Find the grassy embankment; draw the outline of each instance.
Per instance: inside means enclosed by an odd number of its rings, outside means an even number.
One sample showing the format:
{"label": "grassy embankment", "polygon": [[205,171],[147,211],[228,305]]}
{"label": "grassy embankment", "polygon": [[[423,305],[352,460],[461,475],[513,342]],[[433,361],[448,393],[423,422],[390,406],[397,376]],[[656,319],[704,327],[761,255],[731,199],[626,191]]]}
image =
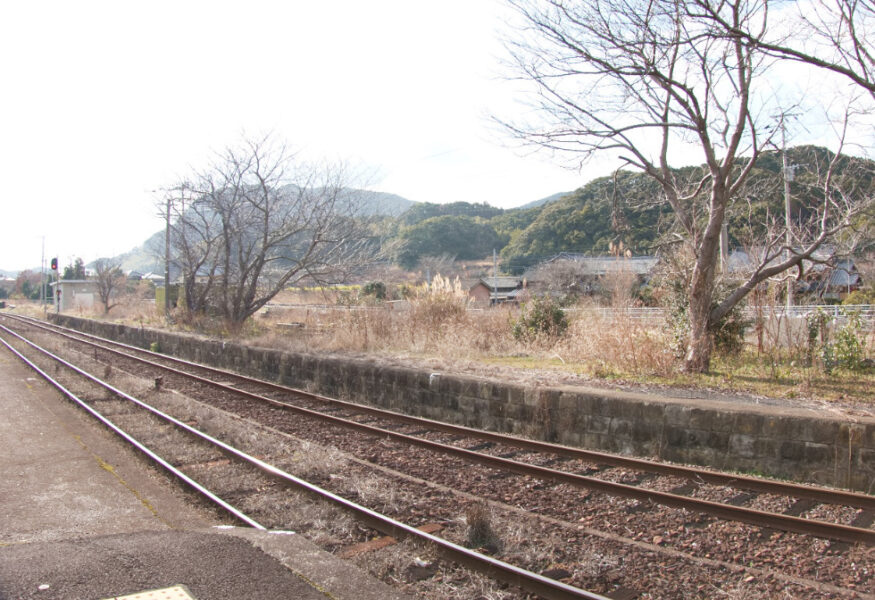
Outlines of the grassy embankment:
{"label": "grassy embankment", "polygon": [[[513,324],[521,312],[516,308],[473,310],[460,287],[447,282],[427,292],[420,290],[402,303],[366,301],[350,306],[331,305],[337,297],[314,292],[284,294],[276,300],[288,306],[274,307],[250,321],[243,331],[247,343],[304,351],[367,354],[397,360],[409,360],[448,370],[459,368],[472,372],[513,374],[516,379],[543,382],[583,382],[714,389],[782,398],[809,398],[827,403],[838,402],[875,406],[875,369],[825,369],[818,351],[810,354],[806,332],[779,322],[758,340],[749,338],[742,351],[714,357],[710,373],[699,375],[682,374],[672,344],[672,333],[659,321],[635,319],[620,307],[609,314],[590,310],[585,306],[568,313],[568,329],[561,335],[514,339]],[[111,311],[110,320],[155,327],[166,326],[149,301],[131,299]],[[223,336],[222,326],[204,319],[174,326]],[[857,332],[864,358],[875,359],[875,330]],[[19,302],[16,311],[42,316],[41,307]],[[103,318],[100,310],[78,312],[83,316]]]}

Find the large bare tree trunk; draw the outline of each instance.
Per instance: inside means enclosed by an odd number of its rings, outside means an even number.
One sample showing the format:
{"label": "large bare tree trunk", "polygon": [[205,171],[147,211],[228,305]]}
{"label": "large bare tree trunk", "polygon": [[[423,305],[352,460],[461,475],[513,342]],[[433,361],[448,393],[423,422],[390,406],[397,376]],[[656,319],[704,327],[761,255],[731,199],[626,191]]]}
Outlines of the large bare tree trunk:
{"label": "large bare tree trunk", "polygon": [[721,179],[720,169],[715,169],[709,210],[709,219],[696,253],[696,260],[691,279],[689,294],[689,306],[688,311],[690,332],[684,366],[685,372],[706,372],[710,366],[711,353],[713,348],[711,311],[714,294],[717,261],[718,257],[720,234],[725,217],[726,206],[729,200],[727,190]]}
{"label": "large bare tree trunk", "polygon": [[713,346],[710,316],[713,296],[714,279],[713,266],[700,256],[697,260],[693,271],[689,295],[688,317],[689,321],[689,338],[684,363],[684,372],[706,372],[709,368]]}

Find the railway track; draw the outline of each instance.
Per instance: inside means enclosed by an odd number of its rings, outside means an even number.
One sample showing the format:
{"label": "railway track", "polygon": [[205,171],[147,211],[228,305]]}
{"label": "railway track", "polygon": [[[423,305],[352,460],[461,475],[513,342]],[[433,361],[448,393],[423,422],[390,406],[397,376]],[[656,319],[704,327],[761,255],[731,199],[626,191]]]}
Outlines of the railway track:
{"label": "railway track", "polygon": [[[244,468],[256,471],[255,477],[259,479],[269,478],[294,487],[335,506],[369,527],[394,538],[411,537],[435,547],[444,558],[547,599],[566,600],[579,599],[606,600],[610,597],[582,590],[461,546],[350,501],[289,473],[276,465],[249,454],[243,450],[200,431],[196,428],[117,388],[6,328],[2,329],[45,357],[61,365],[111,394],[117,402],[136,407],[143,416],[138,416],[140,427],[143,419],[160,422],[162,426],[185,433],[185,442],[175,439],[172,445],[178,448],[181,444],[198,446],[198,464],[217,464],[229,456]],[[232,489],[217,493],[202,485],[175,464],[185,460],[174,456],[172,448],[166,446],[160,454],[137,439],[94,406],[94,402],[79,397],[7,341],[0,337],[0,342],[59,391],[190,488],[227,512],[236,519],[254,528],[267,528],[225,498],[241,491]],[[252,476],[236,476],[241,480],[246,480],[251,488]],[[185,453],[190,455],[191,449],[187,448]],[[127,411],[127,421],[132,421]]]}
{"label": "railway track", "polygon": [[[739,504],[754,501],[756,494],[782,495],[793,498],[792,512],[805,512],[820,504],[840,505],[862,509],[855,522],[871,524],[875,515],[875,496],[714,471],[580,449],[463,427],[330,398],[153,352],[71,330],[30,321],[30,326],[41,327],[98,349],[152,367],[158,365],[175,375],[195,377],[198,382],[258,401],[268,402],[303,415],[377,436],[394,439],[511,472],[641,501],[647,501],[765,527],[848,542],[875,545],[875,530],[868,527],[824,522],[781,513],[751,509]],[[616,467],[635,472],[625,481],[636,481],[644,485],[632,485],[524,461],[521,450],[553,464],[565,460],[583,462],[583,473],[602,472],[605,466]],[[748,494],[734,494],[727,503],[704,500],[691,495],[705,485],[728,487]],[[681,478],[687,482],[665,492],[651,488],[654,475]],[[444,438],[456,438],[452,444],[434,440],[436,432]]]}
{"label": "railway track", "polygon": [[[512,487],[506,476],[550,484],[541,495],[559,492],[582,505],[606,494],[626,502],[610,510],[593,512],[627,519],[614,527],[614,533],[636,521],[656,521],[664,515],[653,507],[657,504],[709,517],[682,517],[691,527],[711,528],[710,519],[731,520],[755,526],[748,538],[769,541],[778,529],[794,533],[793,543],[804,546],[806,537],[816,536],[833,540],[823,548],[839,555],[853,547],[872,547],[874,538],[872,529],[873,497],[862,494],[772,481],[587,451],[468,429],[339,401],[181,360],[35,322],[18,321],[20,327],[39,327],[43,333],[64,334],[68,344],[89,344],[89,354],[117,365],[129,361],[138,361],[137,370],[162,379],[162,386],[192,386],[180,382],[197,372],[197,386],[211,386],[215,400],[229,408],[227,398],[235,396],[241,406],[232,409],[246,418],[276,420],[276,415],[294,413],[297,419],[319,420],[335,431],[339,426],[374,440],[384,440],[485,468],[485,479]],[[543,516],[570,523],[572,518],[549,511]],[[379,463],[364,443],[356,451]],[[270,416],[258,415],[254,406],[270,406]],[[829,522],[810,515],[826,515],[845,522]],[[163,370],[171,366],[176,370],[159,372],[152,361],[161,361]],[[780,506],[782,510],[762,510],[757,504]],[[584,513],[577,521],[592,524],[591,515]],[[542,483],[528,484],[535,493]],[[691,550],[680,544],[677,550]]]}

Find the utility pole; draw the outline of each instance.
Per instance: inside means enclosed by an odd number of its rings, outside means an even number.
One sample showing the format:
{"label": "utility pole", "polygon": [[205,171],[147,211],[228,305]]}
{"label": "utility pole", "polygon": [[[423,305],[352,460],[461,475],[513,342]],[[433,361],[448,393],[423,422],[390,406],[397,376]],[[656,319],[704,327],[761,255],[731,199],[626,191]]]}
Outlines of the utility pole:
{"label": "utility pole", "polygon": [[166,217],[165,240],[165,250],[164,291],[164,311],[165,321],[169,322],[170,316],[170,287],[170,271],[169,267],[170,263],[170,229],[171,207],[171,194],[168,190],[166,197]]}
{"label": "utility pole", "polygon": [[53,302],[56,308],[56,313],[59,314],[60,310],[60,293],[61,295],[60,286],[60,273],[58,260],[57,256],[51,259],[51,267],[55,274],[55,288],[53,296]]}
{"label": "utility pole", "polygon": [[491,304],[494,306],[497,302],[497,253],[495,248],[493,248],[493,279],[491,289]]}
{"label": "utility pole", "polygon": [[45,236],[42,236],[41,261],[41,289],[40,296],[41,304],[44,310],[44,316],[45,318],[46,304],[46,298],[45,289],[46,285],[45,266]]}
{"label": "utility pole", "polygon": [[[794,177],[793,168],[789,165],[786,151],[785,128],[783,120],[781,121],[782,137],[782,163],[784,194],[785,222],[785,258],[789,260],[793,241],[791,229],[792,221],[791,215],[790,184]],[[794,282],[792,277],[788,277],[787,281],[786,298],[786,305],[788,312],[794,304]]]}

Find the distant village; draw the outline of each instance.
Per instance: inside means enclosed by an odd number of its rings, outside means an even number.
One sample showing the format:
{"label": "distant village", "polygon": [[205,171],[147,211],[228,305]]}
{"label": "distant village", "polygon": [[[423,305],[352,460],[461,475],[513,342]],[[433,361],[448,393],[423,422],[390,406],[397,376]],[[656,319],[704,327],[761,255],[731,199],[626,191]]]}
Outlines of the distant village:
{"label": "distant village", "polygon": [[[463,279],[461,283],[473,303],[478,306],[521,303],[535,296],[595,298],[607,292],[611,278],[622,277],[629,279],[632,287],[642,288],[648,284],[659,264],[658,256],[594,256],[572,253],[560,253],[528,269],[521,275],[496,274]],[[803,277],[794,283],[796,295],[807,304],[838,304],[866,284],[854,258],[843,258],[829,264],[817,262],[806,265]],[[45,301],[58,310],[88,309],[100,302],[95,270],[86,268],[84,279],[62,279],[48,283]],[[159,310],[163,307],[165,276],[163,272],[129,270],[124,274],[127,281],[145,283],[154,287]],[[735,251],[728,255],[723,265],[731,278],[734,273],[740,278],[750,267],[751,260],[744,251]],[[3,301],[16,295],[17,278],[0,278],[0,297]],[[180,283],[178,276],[171,279],[171,296],[175,305]]]}

